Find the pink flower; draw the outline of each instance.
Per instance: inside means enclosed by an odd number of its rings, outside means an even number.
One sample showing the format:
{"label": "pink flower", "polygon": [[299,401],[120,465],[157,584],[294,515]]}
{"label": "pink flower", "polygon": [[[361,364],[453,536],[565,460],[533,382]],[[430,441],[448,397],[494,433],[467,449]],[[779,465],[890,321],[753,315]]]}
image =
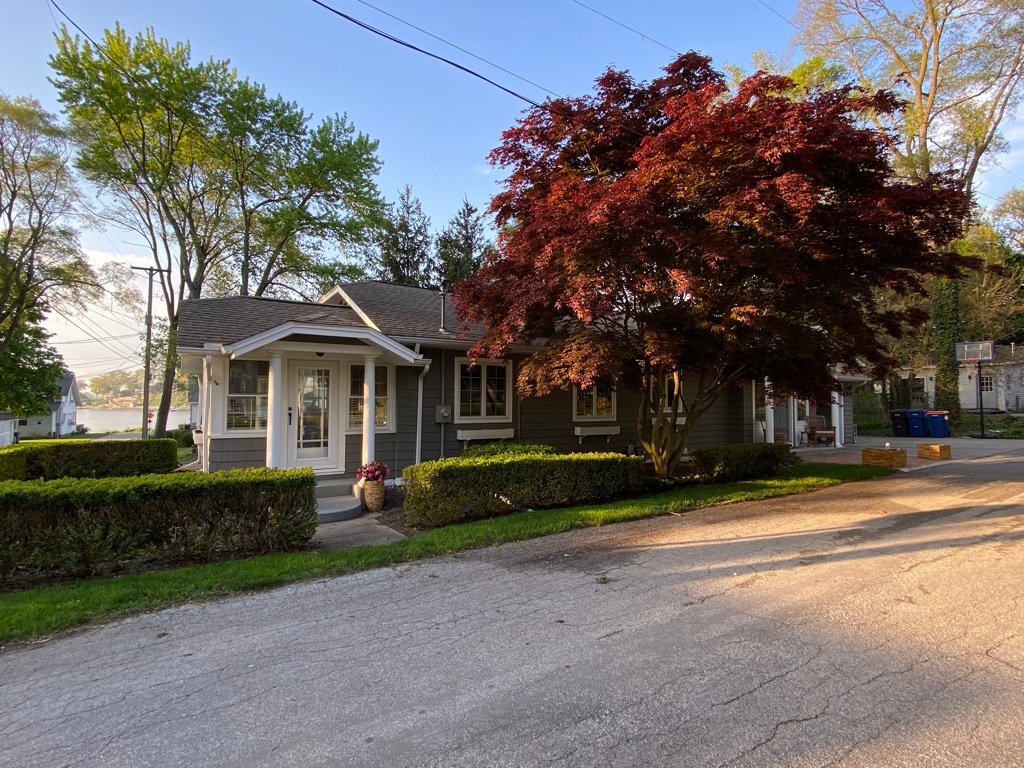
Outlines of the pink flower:
{"label": "pink flower", "polygon": [[372,481],[383,481],[390,473],[390,469],[385,462],[375,460],[359,467],[356,473],[357,479]]}

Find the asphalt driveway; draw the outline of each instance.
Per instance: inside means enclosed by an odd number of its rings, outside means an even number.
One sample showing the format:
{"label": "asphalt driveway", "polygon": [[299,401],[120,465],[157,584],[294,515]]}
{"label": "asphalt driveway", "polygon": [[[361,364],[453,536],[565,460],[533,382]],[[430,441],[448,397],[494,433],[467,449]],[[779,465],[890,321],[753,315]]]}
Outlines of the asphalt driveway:
{"label": "asphalt driveway", "polygon": [[1024,457],[1017,451],[804,495],[571,533],[208,604],[186,606],[0,654],[0,766],[799,766],[1021,766],[1024,745]]}

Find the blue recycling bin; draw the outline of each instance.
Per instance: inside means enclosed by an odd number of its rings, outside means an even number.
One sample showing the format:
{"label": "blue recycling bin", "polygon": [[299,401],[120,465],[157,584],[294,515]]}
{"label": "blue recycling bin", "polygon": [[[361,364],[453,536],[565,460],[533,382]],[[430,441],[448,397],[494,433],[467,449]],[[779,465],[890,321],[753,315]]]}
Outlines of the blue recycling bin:
{"label": "blue recycling bin", "polygon": [[925,412],[926,422],[931,436],[938,438],[947,438],[950,436],[949,427],[949,411],[937,411],[933,410]]}
{"label": "blue recycling bin", "polygon": [[924,409],[908,409],[906,412],[907,416],[909,437],[923,437],[927,436],[925,413]]}

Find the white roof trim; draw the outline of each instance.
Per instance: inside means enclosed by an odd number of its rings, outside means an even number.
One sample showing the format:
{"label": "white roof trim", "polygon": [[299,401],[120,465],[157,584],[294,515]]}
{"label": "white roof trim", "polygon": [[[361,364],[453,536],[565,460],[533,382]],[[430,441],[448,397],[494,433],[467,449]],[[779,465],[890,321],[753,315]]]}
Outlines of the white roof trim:
{"label": "white roof trim", "polygon": [[220,345],[221,353],[235,358],[250,353],[282,339],[294,333],[299,333],[327,338],[341,335],[366,341],[384,350],[409,363],[416,363],[422,361],[422,356],[400,343],[383,334],[378,329],[311,324],[292,321],[283,324],[231,345]]}
{"label": "white roof trim", "polygon": [[325,304],[332,302],[336,299],[340,299],[342,303],[346,305],[350,308],[372,329],[380,332],[379,328],[373,321],[351,298],[341,287],[337,285],[322,296],[317,303]]}

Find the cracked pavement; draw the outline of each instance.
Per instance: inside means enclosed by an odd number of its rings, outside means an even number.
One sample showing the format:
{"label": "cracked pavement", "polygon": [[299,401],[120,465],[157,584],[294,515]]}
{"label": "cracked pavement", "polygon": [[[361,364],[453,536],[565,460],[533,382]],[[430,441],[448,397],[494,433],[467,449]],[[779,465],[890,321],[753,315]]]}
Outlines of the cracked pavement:
{"label": "cracked pavement", "polygon": [[45,766],[438,766],[847,766],[1019,766],[1024,764],[1024,452],[1017,451],[794,497],[733,505],[629,524],[595,528],[206,604],[184,606],[0,652],[0,767]]}

